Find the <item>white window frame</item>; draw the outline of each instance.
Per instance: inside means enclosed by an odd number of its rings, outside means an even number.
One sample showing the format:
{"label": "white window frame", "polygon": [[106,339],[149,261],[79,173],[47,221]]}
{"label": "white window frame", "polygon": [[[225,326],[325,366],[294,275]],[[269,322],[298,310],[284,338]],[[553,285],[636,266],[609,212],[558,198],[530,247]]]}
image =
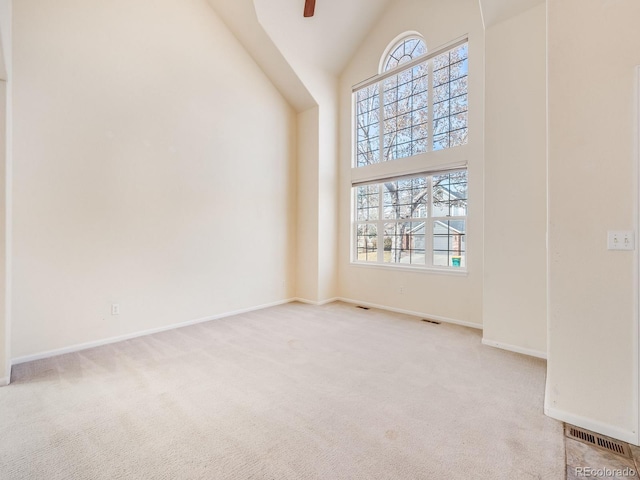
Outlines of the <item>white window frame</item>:
{"label": "white window frame", "polygon": [[[465,246],[465,265],[459,267],[434,265],[434,225],[436,221],[465,221],[465,244],[468,237],[468,215],[434,216],[433,177],[461,171],[465,171],[467,175],[467,187],[469,181],[467,168],[455,168],[447,171],[432,172],[395,177],[386,180],[393,181],[422,177],[426,177],[427,183],[427,217],[413,217],[401,219],[392,219],[384,218],[384,181],[361,184],[352,186],[352,223],[351,234],[352,238],[351,251],[351,263],[358,266],[371,266],[378,267],[438,271],[440,272],[466,274],[468,262],[468,250]],[[384,224],[401,223],[418,223],[425,222],[424,242],[425,264],[396,263],[384,261]],[[378,212],[376,220],[358,220],[357,188],[365,185],[374,185],[378,187]],[[364,224],[375,225],[377,230],[377,261],[358,260],[358,226]]]}
{"label": "white window frame", "polygon": [[[380,60],[378,72],[380,74],[387,73],[385,72],[390,71],[393,69],[385,70],[385,66],[388,60],[391,55],[400,45],[406,41],[413,40],[418,40],[424,44],[426,50],[426,44],[424,38],[417,32],[406,32],[397,37],[389,44]],[[424,59],[424,56],[419,57]],[[404,66],[405,64],[401,65]]]}
{"label": "white window frame", "polygon": [[[352,148],[352,168],[367,168],[388,162],[383,160],[384,140],[384,124],[385,120],[384,111],[384,81],[391,77],[397,76],[404,72],[422,64],[427,64],[427,79],[428,83],[427,92],[428,98],[427,102],[428,108],[428,130],[426,152],[413,155],[413,157],[423,156],[431,152],[465,147],[467,143],[453,147],[434,150],[434,103],[433,99],[434,85],[434,71],[432,59],[460,46],[468,43],[468,38],[464,37],[432,52],[422,55],[411,61],[379,74],[352,87],[352,116],[353,120],[352,129],[354,140]],[[378,128],[379,132],[377,145],[379,160],[375,164],[358,167],[358,135],[356,97],[358,92],[373,85],[377,85],[378,93]],[[410,157],[400,157],[390,161],[396,162],[403,158],[412,158]],[[415,34],[409,37],[414,38]],[[396,42],[395,46],[401,42]]]}
{"label": "white window frame", "polygon": [[[433,201],[431,180],[432,176],[459,170],[467,170],[467,185],[471,184],[467,161],[469,152],[468,143],[459,146],[433,151],[433,64],[429,60],[468,42],[468,36],[464,36],[418,58],[370,78],[353,86],[352,113],[352,148],[350,229],[351,235],[350,264],[359,267],[420,271],[451,275],[467,275],[470,255],[468,240],[470,236],[469,209],[466,216],[444,217],[448,220],[465,220],[466,244],[465,267],[433,266],[433,224],[439,218],[434,218],[432,214]],[[429,138],[427,152],[407,157],[382,162],[382,151],[379,163],[357,167],[357,143],[356,94],[359,90],[378,83],[380,99],[379,129],[382,137],[384,128],[383,101],[383,80],[424,62],[428,62],[429,68],[428,104],[429,108]],[[378,220],[370,222],[358,222],[357,217],[357,187],[369,184],[376,184],[417,176],[430,176],[428,214],[425,225],[425,251],[426,261],[424,265],[384,262],[384,223],[394,223],[383,219],[383,203],[380,197]],[[377,224],[378,261],[359,261],[357,255],[357,227],[359,223]],[[398,37],[387,47],[379,65],[384,66],[386,55],[405,39],[417,36],[415,31]]]}

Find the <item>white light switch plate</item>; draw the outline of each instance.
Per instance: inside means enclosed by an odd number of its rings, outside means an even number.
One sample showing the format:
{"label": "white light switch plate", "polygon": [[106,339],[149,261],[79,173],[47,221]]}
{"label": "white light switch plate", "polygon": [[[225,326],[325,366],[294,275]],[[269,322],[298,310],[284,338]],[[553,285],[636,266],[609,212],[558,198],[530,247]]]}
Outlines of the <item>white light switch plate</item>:
{"label": "white light switch plate", "polygon": [[632,231],[608,231],[607,246],[609,250],[635,250],[635,233]]}

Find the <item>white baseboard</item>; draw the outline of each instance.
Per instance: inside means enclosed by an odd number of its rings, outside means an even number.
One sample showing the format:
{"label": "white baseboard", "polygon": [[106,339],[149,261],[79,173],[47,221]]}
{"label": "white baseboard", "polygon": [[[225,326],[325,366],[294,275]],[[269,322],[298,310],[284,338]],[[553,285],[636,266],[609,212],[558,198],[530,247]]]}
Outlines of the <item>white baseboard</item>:
{"label": "white baseboard", "polygon": [[482,344],[485,345],[505,350],[543,359],[547,360],[547,353],[542,351],[512,345],[483,338],[482,340]]}
{"label": "white baseboard", "polygon": [[300,297],[296,297],[291,301],[296,301],[302,303],[310,305],[320,306],[335,302],[339,300],[339,298],[337,297],[321,301],[314,301],[306,299]]}
{"label": "white baseboard", "polygon": [[557,420],[573,425],[587,429],[594,432],[636,445],[638,445],[639,438],[637,432],[629,431],[594,420],[553,408],[547,405],[547,398],[545,401],[544,414]]}
{"label": "white baseboard", "polygon": [[128,340],[157,333],[197,324],[232,316],[276,306],[293,302],[296,299],[288,299],[238,310],[215,315],[184,322],[146,330],[100,340],[84,343],[24,356],[14,358],[11,363],[14,365],[52,357],[69,353],[73,353],[84,350]]}
{"label": "white baseboard", "polygon": [[3,387],[9,385],[10,381],[11,380],[7,377],[3,377],[5,378],[0,378],[0,387]]}
{"label": "white baseboard", "polygon": [[88,349],[111,344],[153,334],[223,318],[297,301],[306,304],[319,306],[338,301],[370,307],[414,316],[423,317],[439,321],[479,329],[483,327],[477,324],[425,313],[391,307],[339,297],[332,298],[322,301],[313,301],[297,297],[279,301],[215,315],[189,321],[108,338],[65,347],[13,358],[11,364],[15,365],[48,358],[60,355],[77,352]]}
{"label": "white baseboard", "polygon": [[442,322],[478,329],[482,329],[482,325],[470,322],[458,320],[431,314],[392,307],[366,302],[340,297],[336,299],[336,300],[351,304],[360,305],[372,308],[420,317],[434,320]]}

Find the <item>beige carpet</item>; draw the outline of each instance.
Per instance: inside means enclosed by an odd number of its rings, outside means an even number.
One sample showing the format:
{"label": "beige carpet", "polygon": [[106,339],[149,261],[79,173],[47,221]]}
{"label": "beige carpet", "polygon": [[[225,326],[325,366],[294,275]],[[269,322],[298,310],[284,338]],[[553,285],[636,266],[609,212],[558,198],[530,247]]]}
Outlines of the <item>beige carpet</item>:
{"label": "beige carpet", "polygon": [[321,307],[291,304],[14,367],[13,385],[0,389],[0,480],[29,479],[437,479],[564,479],[565,466],[561,424],[542,415],[545,368],[543,361],[482,346],[480,331],[455,326],[427,324],[411,317],[335,303]]}

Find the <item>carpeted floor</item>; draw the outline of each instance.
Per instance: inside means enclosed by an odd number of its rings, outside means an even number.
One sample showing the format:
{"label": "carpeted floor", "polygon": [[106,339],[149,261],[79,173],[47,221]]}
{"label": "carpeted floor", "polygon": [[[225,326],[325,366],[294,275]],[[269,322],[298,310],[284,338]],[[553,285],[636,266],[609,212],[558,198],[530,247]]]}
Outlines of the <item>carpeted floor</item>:
{"label": "carpeted floor", "polygon": [[366,311],[341,303],[317,307],[294,303],[14,367],[12,385],[0,389],[0,480],[112,479],[438,479],[564,479],[565,471],[562,424],[542,415],[545,362],[480,345],[480,331],[451,325],[433,325],[412,317],[375,310]]}

